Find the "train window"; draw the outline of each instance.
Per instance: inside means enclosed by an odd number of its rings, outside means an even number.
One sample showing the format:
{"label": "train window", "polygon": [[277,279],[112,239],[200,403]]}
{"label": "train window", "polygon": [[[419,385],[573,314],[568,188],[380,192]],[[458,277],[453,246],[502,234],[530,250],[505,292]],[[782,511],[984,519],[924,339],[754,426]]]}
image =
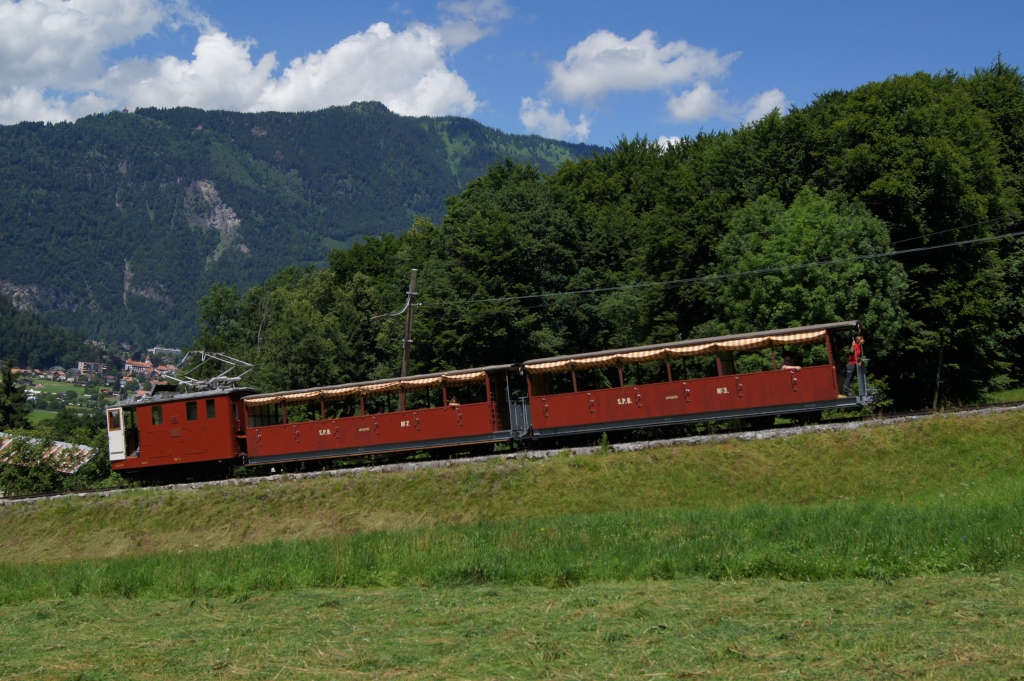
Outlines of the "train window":
{"label": "train window", "polygon": [[330,401],[325,403],[325,418],[329,419],[350,417],[360,415],[360,402],[358,397],[349,396],[344,398]]}
{"label": "train window", "polygon": [[599,390],[614,387],[619,387],[619,379],[616,367],[605,367],[603,368],[589,369],[577,371],[577,383],[579,391]]}
{"label": "train window", "polygon": [[153,406],[151,411],[152,421],[152,425],[161,425],[163,421],[162,416],[162,406]]}
{"label": "train window", "polygon": [[321,411],[319,402],[289,404],[287,407],[287,419],[288,423],[302,423],[321,419]]}
{"label": "train window", "polygon": [[120,416],[120,412],[113,410],[108,412],[108,431],[119,431],[121,428]]}
{"label": "train window", "polygon": [[249,427],[259,427],[275,425],[283,423],[283,416],[279,405],[257,405],[249,408]]}
{"label": "train window", "polygon": [[206,416],[208,419],[212,419],[216,418],[216,404],[214,399],[206,399]]}
{"label": "train window", "polygon": [[186,403],[186,417],[188,421],[194,421],[198,420],[198,415],[197,402],[191,401]]}

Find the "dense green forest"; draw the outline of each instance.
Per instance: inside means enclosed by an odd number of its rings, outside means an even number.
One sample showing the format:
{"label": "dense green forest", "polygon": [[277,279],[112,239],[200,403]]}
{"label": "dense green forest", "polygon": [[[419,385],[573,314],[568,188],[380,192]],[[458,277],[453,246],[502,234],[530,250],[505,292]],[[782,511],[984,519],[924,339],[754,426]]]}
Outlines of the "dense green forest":
{"label": "dense green forest", "polygon": [[[931,403],[940,365],[943,402],[971,399],[1020,375],[1024,364],[1024,256],[1018,240],[992,237],[1019,230],[1024,182],[1024,81],[1019,70],[998,61],[971,74],[913,74],[818,96],[813,103],[732,131],[702,134],[665,148],[645,139],[624,139],[609,153],[562,163],[552,175],[512,159],[492,166],[450,201],[443,220],[421,217],[405,235],[383,235],[332,253],[329,268],[286,268],[264,284],[244,291],[216,285],[202,301],[198,346],[229,351],[258,364],[251,380],[260,388],[280,389],[398,375],[401,324],[368,318],[401,307],[411,267],[421,269],[413,358],[416,372],[508,362],[537,357],[701,336],[858,318],[866,325],[872,374],[885,393],[902,405]],[[871,256],[900,250],[896,257]]]}
{"label": "dense green forest", "polygon": [[401,117],[374,102],[305,113],[240,113],[186,109],[156,110],[91,116],[67,124],[26,123],[0,127],[0,290],[16,293],[47,319],[92,338],[150,344],[186,344],[195,337],[196,301],[217,281],[247,289],[288,265],[324,262],[329,251],[366,235],[406,232],[417,214],[438,222],[445,213],[444,201],[486,170],[488,165],[506,158],[533,164],[551,173],[560,161],[601,152],[599,147],[569,144],[533,136],[507,135],[467,119]]}
{"label": "dense green forest", "polygon": [[78,362],[98,359],[100,354],[98,350],[85,345],[81,336],[49,324],[33,313],[17,309],[6,295],[0,294],[0,360],[15,358],[15,366],[47,367],[58,364],[67,365]]}

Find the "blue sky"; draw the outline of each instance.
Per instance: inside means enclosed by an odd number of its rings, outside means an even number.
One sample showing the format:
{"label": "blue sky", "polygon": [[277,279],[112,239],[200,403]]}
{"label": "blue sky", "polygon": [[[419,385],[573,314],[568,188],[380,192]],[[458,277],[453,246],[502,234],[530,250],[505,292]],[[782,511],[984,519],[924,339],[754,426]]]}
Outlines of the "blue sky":
{"label": "blue sky", "polygon": [[511,133],[530,133],[607,145],[622,136],[675,137],[741,125],[776,107],[804,106],[819,92],[850,88],[894,74],[952,69],[962,72],[988,65],[999,52],[1009,64],[1024,65],[1024,3],[987,0],[964,2],[729,2],[473,0],[347,3],[313,0],[228,2],[219,0],[0,0],[0,122],[67,120],[117,107],[184,105],[237,110],[306,110],[363,99],[378,99],[399,113],[418,115],[462,114]]}

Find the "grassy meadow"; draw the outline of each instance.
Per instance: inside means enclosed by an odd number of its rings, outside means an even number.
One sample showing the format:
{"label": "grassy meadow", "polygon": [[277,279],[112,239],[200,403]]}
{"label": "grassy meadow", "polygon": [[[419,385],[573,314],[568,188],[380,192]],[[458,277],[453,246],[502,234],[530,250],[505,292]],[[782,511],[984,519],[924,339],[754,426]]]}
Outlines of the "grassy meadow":
{"label": "grassy meadow", "polygon": [[569,588],[486,586],[443,588],[308,589],[233,597],[134,599],[95,597],[44,600],[0,609],[0,679],[266,679],[563,679],[864,678],[1008,679],[1024,674],[1024,572],[1014,571],[981,576],[956,575],[930,576],[887,583],[865,579],[805,583],[764,579],[713,581],[690,577],[668,581],[591,583]]}
{"label": "grassy meadow", "polygon": [[941,418],[889,427],[797,436],[782,439],[657,449],[644,452],[566,456],[540,461],[508,460],[413,472],[367,473],[316,479],[169,491],[140,489],[112,496],[0,507],[0,555],[6,563],[33,563],[128,556],[165,551],[216,550],[277,541],[288,542],[342,538],[377,531],[398,531],[603,514],[669,510],[712,511],[760,504],[770,507],[886,502],[904,507],[961,498],[1024,480],[1024,412],[1010,412],[983,417]]}
{"label": "grassy meadow", "polygon": [[102,499],[73,499],[0,509],[0,678],[101,678],[112,669],[122,677],[341,678],[684,678],[793,674],[825,678],[906,676],[1002,678],[1024,673],[1024,447],[1020,440],[1024,411],[785,438],[526,461],[500,461],[441,469],[183,490],[136,490]]}
{"label": "grassy meadow", "polygon": [[44,421],[51,420],[56,417],[58,412],[47,410],[33,410],[29,415],[29,420],[32,425],[36,425]]}

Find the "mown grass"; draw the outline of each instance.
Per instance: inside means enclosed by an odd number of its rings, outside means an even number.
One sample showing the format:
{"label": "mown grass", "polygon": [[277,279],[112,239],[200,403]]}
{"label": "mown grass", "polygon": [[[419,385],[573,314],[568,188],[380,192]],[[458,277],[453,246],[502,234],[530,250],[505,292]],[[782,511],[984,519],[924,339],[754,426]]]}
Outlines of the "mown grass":
{"label": "mown grass", "polygon": [[83,391],[82,387],[75,384],[61,381],[53,381],[46,379],[37,379],[33,378],[31,386],[34,389],[38,389],[43,392],[56,394],[70,390],[75,390],[79,395]]}
{"label": "mown grass", "polygon": [[865,501],[807,505],[748,505],[735,508],[677,509],[516,520],[371,533],[325,540],[270,543],[210,551],[163,552],[120,558],[29,565],[0,563],[0,603],[18,603],[50,597],[113,596],[133,598],[214,597],[293,589],[416,585],[434,587],[490,584],[558,587],[594,581],[672,579],[685,576],[819,580],[865,577],[883,580],[956,571],[987,572],[1024,564],[1024,481],[1015,481],[980,492],[968,491],[958,497],[911,504]]}
{"label": "mown grass", "polygon": [[174,551],[215,550],[270,542],[330,539],[378,531],[422,530],[444,526],[620,512],[650,513],[663,509],[703,510],[734,509],[752,505],[821,504],[850,501],[891,502],[897,504],[927,503],[1024,477],[1024,413],[1012,412],[984,417],[942,418],[896,426],[826,434],[809,434],[781,440],[740,442],[576,457],[562,456],[547,461],[506,461],[417,472],[360,475],[183,491],[138,490],[103,499],[75,499],[24,506],[0,507],[0,561],[33,563]]}
{"label": "mown grass", "polygon": [[54,419],[58,412],[45,410],[33,410],[29,415],[29,420],[31,424],[36,425],[44,421]]}
{"label": "mown grass", "polygon": [[1024,675],[1024,571],[1007,571],[985,576],[946,575],[884,582],[869,580],[806,583],[759,580],[712,582],[696,578],[637,583],[593,583],[574,588],[494,587],[309,590],[219,598],[130,599],[79,597],[0,607],[0,678],[34,679],[173,678],[278,679],[663,679],[784,677],[815,678],[948,678],[1007,679]]}
{"label": "mown grass", "polygon": [[1024,453],[1020,438],[1024,413],[950,419],[836,434],[525,462],[502,462],[412,473],[363,475],[183,492],[140,490],[107,499],[80,499],[0,509],[0,678],[367,678],[747,678],[766,675],[817,678],[1008,678],[1024,674]]}

